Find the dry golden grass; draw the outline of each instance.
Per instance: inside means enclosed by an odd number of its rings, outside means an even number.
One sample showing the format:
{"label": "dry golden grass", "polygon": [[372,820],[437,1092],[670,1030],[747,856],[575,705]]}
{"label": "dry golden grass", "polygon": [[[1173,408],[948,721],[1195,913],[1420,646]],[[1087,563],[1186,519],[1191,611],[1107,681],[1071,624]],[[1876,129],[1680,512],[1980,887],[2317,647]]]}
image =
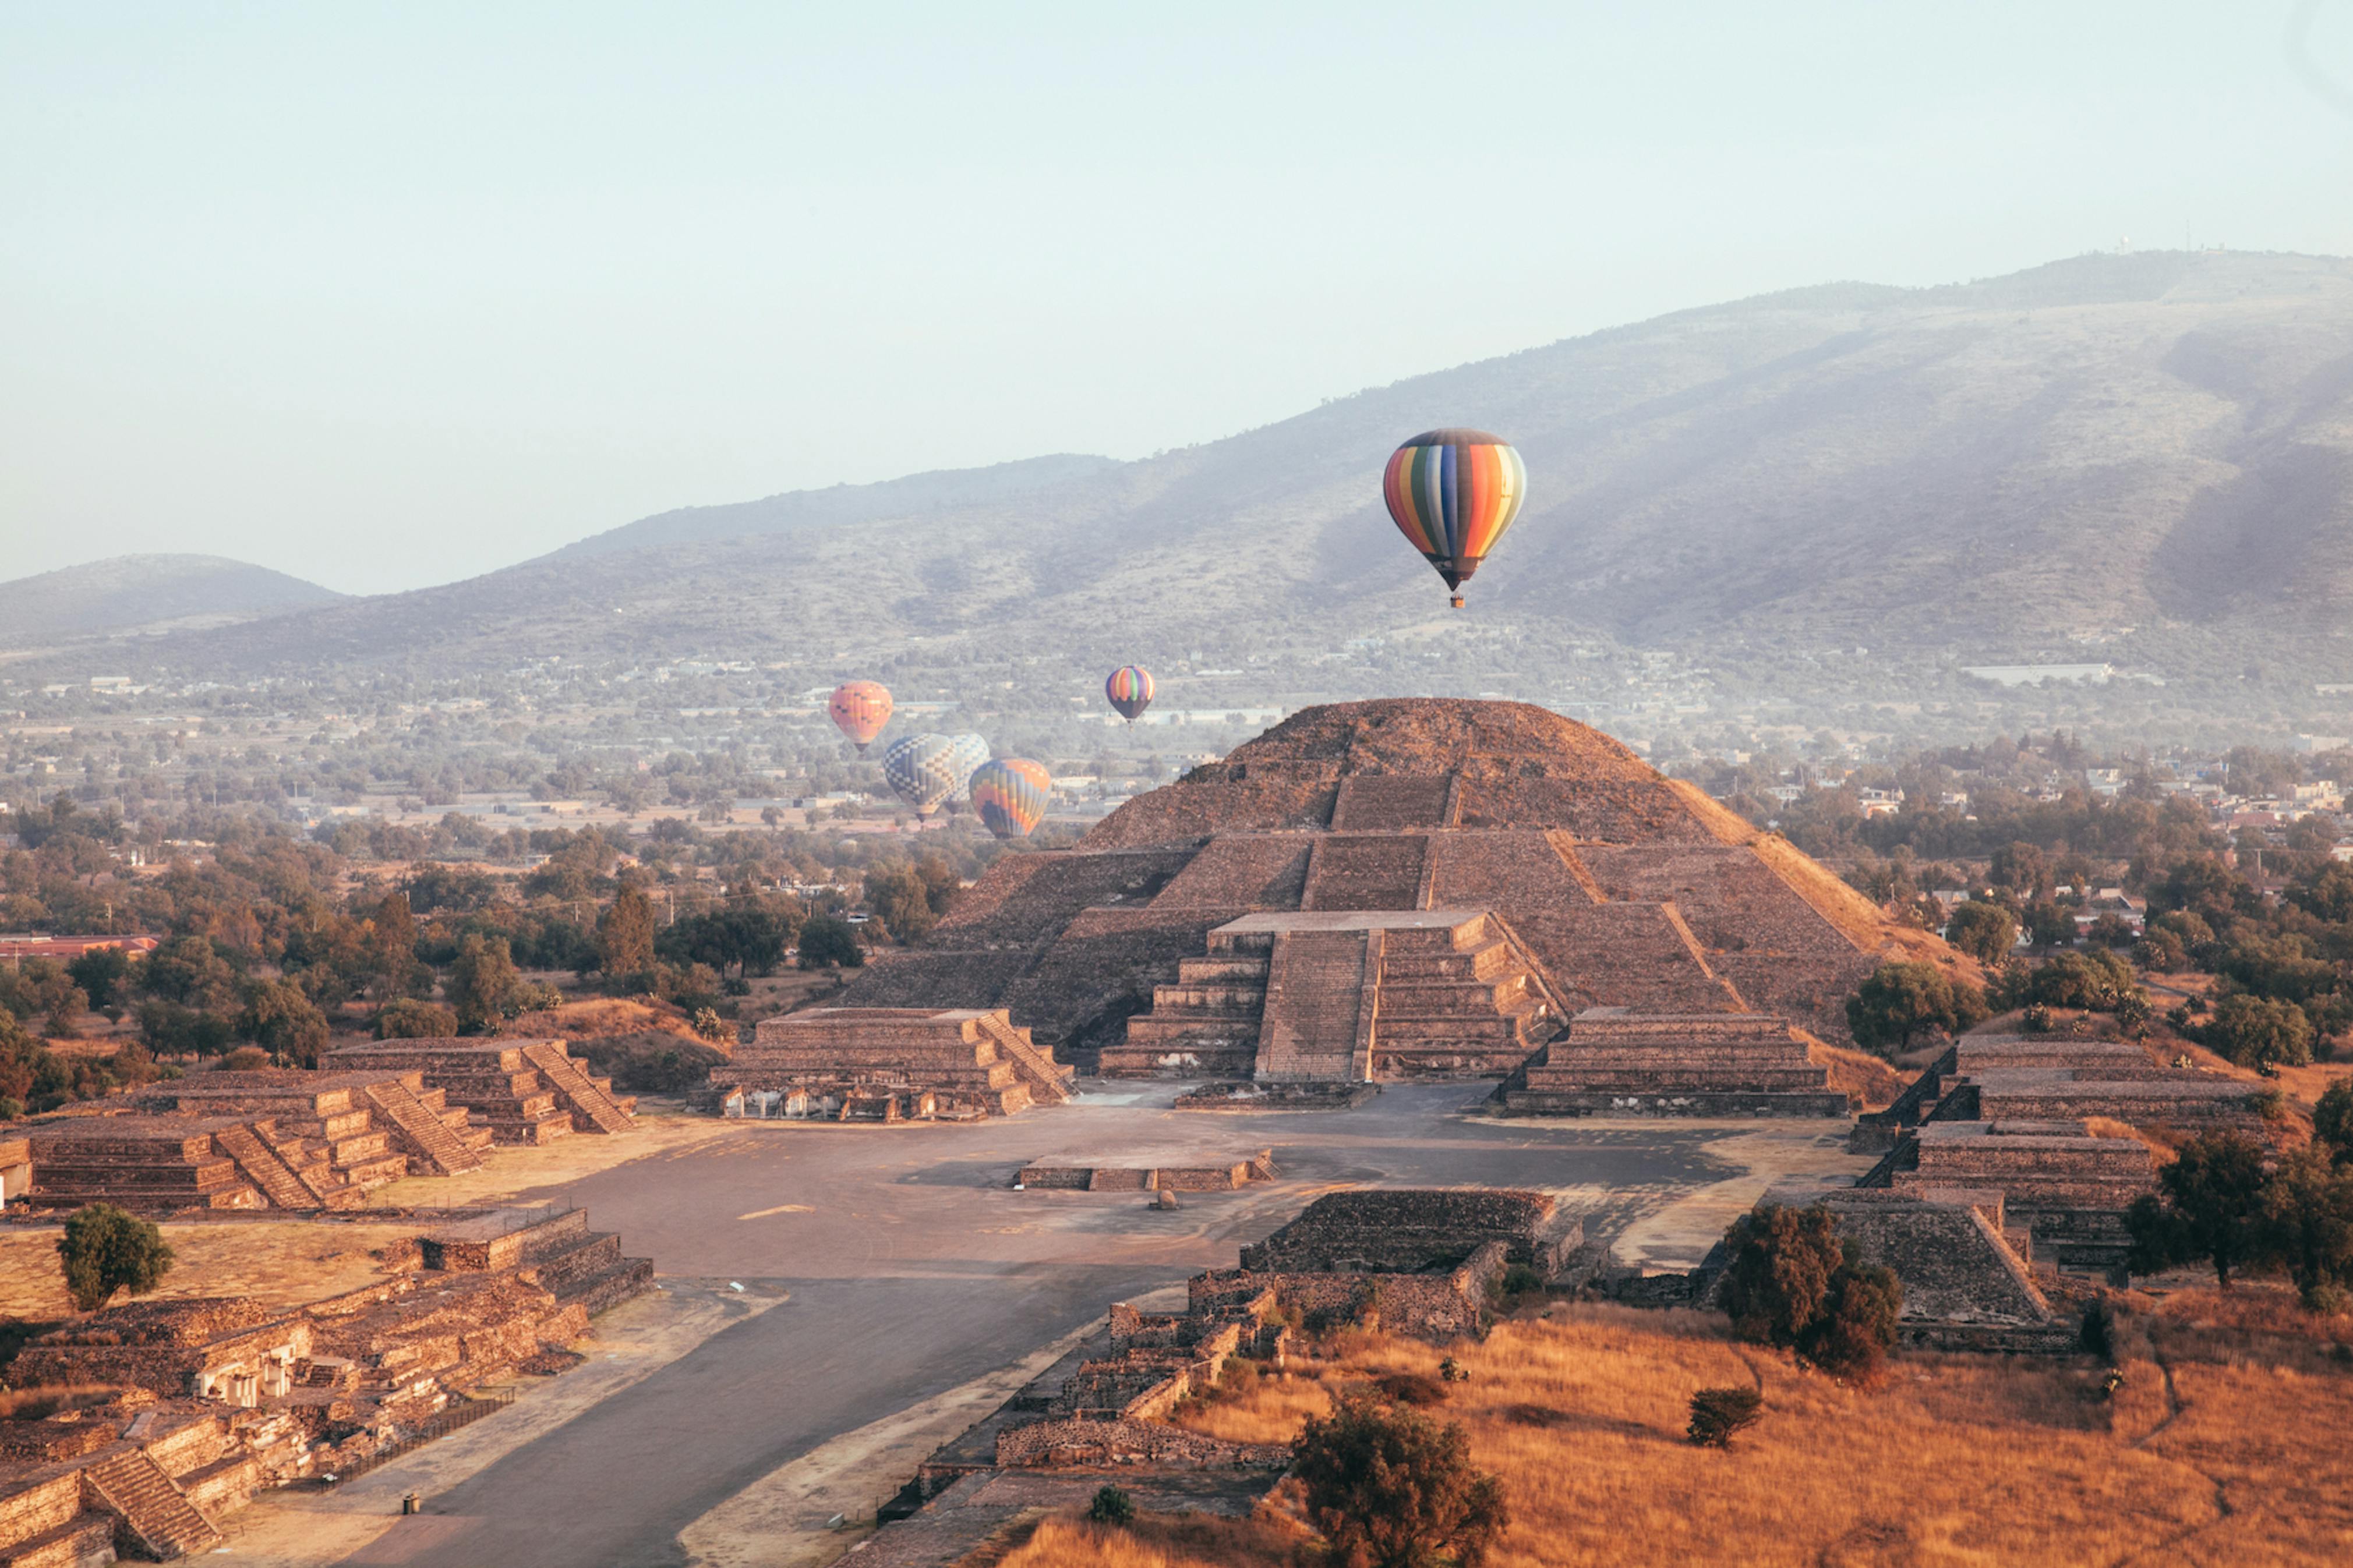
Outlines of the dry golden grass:
{"label": "dry golden grass", "polygon": [[1098,1526],[1060,1517],[1041,1520],[1029,1540],[1001,1559],[1002,1568],[1214,1568],[1236,1563],[1288,1563],[1291,1551],[1302,1540],[1298,1532],[1269,1521],[1213,1519],[1191,1515],[1145,1515],[1129,1528]]}
{"label": "dry golden grass", "polygon": [[1893,1102],[1909,1084],[1912,1079],[1884,1060],[1863,1051],[1827,1044],[1809,1035],[1806,1038],[1809,1060],[1828,1069],[1831,1087],[1858,1101],[1864,1110],[1883,1109]]}
{"label": "dry golden grass", "polygon": [[[1439,1414],[1465,1426],[1478,1464],[1504,1478],[1514,1523],[1493,1561],[1501,1568],[1593,1564],[2056,1564],[2353,1562],[2353,1373],[2308,1342],[2306,1365],[2273,1365],[2242,1349],[2232,1360],[2180,1360],[2194,1336],[2173,1317],[2228,1310],[2255,1326],[2284,1309],[2276,1295],[2241,1290],[2226,1308],[2194,1291],[2163,1304],[2141,1340],[2170,1364],[2130,1358],[2114,1400],[2097,1397],[2098,1366],[2020,1358],[1902,1356],[1877,1389],[1848,1387],[1774,1353],[1729,1342],[1718,1319],[1594,1306],[1556,1309],[1553,1320],[1505,1323],[1483,1344],[1451,1348],[1472,1375]],[[1340,1363],[1246,1388],[1202,1408],[1256,1440],[1273,1440],[1336,1385],[1389,1370],[1433,1371],[1443,1352],[1407,1341],[1373,1341]],[[1683,1439],[1691,1393],[1715,1384],[1759,1386],[1767,1415],[1727,1452],[1696,1448]],[[1086,1556],[1079,1536],[1043,1531],[1008,1567],[1193,1560]],[[1240,1544],[1201,1563],[1279,1568],[1288,1548]]]}
{"label": "dry golden grass", "polygon": [[[153,1297],[248,1297],[271,1306],[291,1306],[362,1287],[383,1276],[373,1252],[417,1235],[415,1224],[258,1221],[163,1225],[160,1228],[174,1253],[174,1265]],[[72,1315],[56,1248],[61,1228],[46,1226],[0,1233],[0,1315],[48,1321]]]}

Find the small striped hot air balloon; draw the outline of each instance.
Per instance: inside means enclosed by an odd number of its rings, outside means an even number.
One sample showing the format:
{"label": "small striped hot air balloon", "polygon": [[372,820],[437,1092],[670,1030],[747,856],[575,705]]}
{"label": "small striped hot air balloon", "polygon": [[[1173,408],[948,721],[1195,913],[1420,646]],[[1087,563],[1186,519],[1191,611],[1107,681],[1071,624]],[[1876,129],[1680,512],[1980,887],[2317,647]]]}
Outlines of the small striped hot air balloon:
{"label": "small striped hot air balloon", "polygon": [[886,688],[871,680],[856,680],[843,684],[833,692],[828,702],[828,713],[839,729],[854,742],[859,754],[864,754],[869,745],[886,725],[892,710],[892,698]]}
{"label": "small striped hot air balloon", "polygon": [[924,732],[900,738],[887,748],[881,762],[885,779],[896,795],[916,808],[919,816],[928,817],[955,792],[960,782],[954,769],[954,742],[937,733]]}
{"label": "small striped hot air balloon", "polygon": [[1106,694],[1111,704],[1131,725],[1152,703],[1155,689],[1154,679],[1148,670],[1135,665],[1127,665],[1113,671],[1106,680]]}
{"label": "small striped hot air balloon", "polygon": [[983,763],[970,777],[969,790],[975,810],[989,831],[999,839],[1028,837],[1043,816],[1051,785],[1048,769],[1035,761],[1018,759],[995,759]]}
{"label": "small striped hot air balloon", "polygon": [[954,795],[962,795],[968,792],[969,780],[976,769],[990,759],[992,749],[988,742],[977,733],[967,732],[950,737],[952,751],[949,765],[957,784]]}
{"label": "small striped hot air balloon", "polygon": [[[1496,436],[1471,429],[1447,428],[1419,434],[1400,447],[1388,461],[1384,479],[1384,499],[1398,527],[1454,590],[1469,579],[1517,518],[1525,497],[1525,468],[1514,448]],[[1460,592],[1451,595],[1454,607],[1463,606]]]}

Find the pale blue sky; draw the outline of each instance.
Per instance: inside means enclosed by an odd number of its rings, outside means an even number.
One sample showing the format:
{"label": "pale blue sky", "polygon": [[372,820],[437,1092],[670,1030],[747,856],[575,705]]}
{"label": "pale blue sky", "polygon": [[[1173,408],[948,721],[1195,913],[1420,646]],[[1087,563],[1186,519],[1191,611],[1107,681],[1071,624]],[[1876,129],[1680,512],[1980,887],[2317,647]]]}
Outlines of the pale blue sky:
{"label": "pale blue sky", "polygon": [[1236,432],[1369,385],[1692,305],[1836,278],[1918,285],[1995,274],[2118,242],[2353,253],[2353,0],[2315,0],[2311,67],[2346,88],[2335,108],[2287,63],[2288,0],[1612,5],[432,5],[15,4],[0,5],[0,579],[135,550],[202,550],[265,563],[350,592],[415,586],[485,571],[662,508],[1067,450],[1132,457]]}

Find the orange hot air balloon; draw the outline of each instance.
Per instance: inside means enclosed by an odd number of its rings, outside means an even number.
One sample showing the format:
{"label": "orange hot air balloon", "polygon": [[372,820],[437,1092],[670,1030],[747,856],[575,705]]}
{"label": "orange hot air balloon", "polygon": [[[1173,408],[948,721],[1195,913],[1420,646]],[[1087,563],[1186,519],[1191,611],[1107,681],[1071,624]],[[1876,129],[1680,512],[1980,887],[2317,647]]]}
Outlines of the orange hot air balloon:
{"label": "orange hot air balloon", "polygon": [[886,688],[871,680],[856,680],[843,684],[833,692],[828,702],[829,716],[839,730],[853,742],[861,756],[888,722],[892,710],[892,698]]}
{"label": "orange hot air balloon", "polygon": [[[1384,499],[1396,525],[1454,590],[1468,580],[1518,516],[1525,499],[1526,469],[1515,450],[1501,437],[1476,430],[1446,427],[1413,437],[1391,456],[1384,475]],[[1457,609],[1463,605],[1458,592],[1451,600]]]}

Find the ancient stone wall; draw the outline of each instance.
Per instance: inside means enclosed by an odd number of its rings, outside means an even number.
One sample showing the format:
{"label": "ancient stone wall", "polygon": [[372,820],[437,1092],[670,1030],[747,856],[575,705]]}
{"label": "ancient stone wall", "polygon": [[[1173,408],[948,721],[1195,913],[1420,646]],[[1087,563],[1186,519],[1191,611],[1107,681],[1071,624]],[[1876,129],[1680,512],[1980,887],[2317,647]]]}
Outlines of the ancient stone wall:
{"label": "ancient stone wall", "polygon": [[1489,1240],[1504,1242],[1508,1260],[1554,1275],[1582,1239],[1582,1227],[1546,1194],[1516,1189],[1361,1189],[1326,1194],[1263,1242],[1241,1248],[1241,1269],[1260,1273],[1345,1272],[1414,1273],[1455,1268]]}

